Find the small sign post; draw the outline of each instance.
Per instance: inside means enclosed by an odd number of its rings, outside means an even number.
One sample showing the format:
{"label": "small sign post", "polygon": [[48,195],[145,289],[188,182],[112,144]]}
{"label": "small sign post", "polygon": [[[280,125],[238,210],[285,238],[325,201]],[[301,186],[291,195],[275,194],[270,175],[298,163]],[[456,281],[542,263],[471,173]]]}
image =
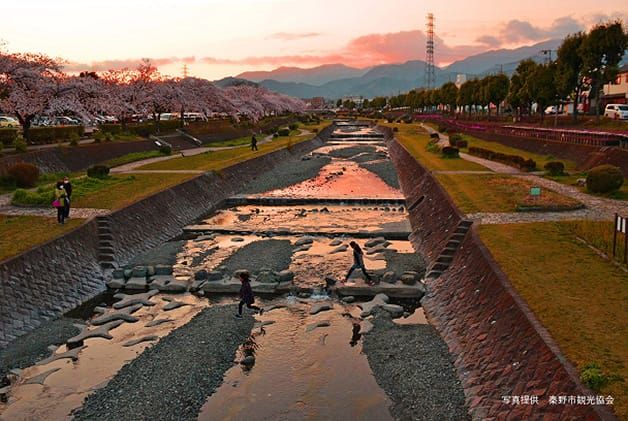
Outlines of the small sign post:
{"label": "small sign post", "polygon": [[530,188],[530,197],[535,201],[539,199],[541,195],[541,187],[535,186],[534,186]]}
{"label": "small sign post", "polygon": [[618,233],[623,233],[624,237],[624,257],[623,262],[627,264],[628,258],[628,218],[622,217],[615,213],[615,219],[613,241],[613,257],[616,258],[616,251],[617,239]]}

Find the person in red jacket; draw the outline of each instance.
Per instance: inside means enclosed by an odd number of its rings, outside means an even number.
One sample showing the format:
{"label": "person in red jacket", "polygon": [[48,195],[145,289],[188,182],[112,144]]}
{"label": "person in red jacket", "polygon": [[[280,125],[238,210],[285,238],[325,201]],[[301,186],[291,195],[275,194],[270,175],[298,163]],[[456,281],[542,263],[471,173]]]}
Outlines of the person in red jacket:
{"label": "person in red jacket", "polygon": [[248,272],[240,272],[239,277],[241,282],[240,295],[240,301],[238,309],[238,314],[235,315],[235,317],[241,319],[242,317],[243,306],[246,305],[250,309],[258,311],[260,315],[263,313],[263,309],[253,305],[254,301],[254,297],[252,289],[250,283],[249,276]]}

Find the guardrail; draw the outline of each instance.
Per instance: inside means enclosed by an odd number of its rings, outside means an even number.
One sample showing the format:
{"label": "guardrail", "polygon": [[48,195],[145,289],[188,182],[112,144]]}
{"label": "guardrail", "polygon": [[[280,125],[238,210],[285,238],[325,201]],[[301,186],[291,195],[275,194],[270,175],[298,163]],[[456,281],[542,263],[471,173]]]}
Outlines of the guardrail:
{"label": "guardrail", "polygon": [[507,126],[464,122],[439,115],[419,115],[418,118],[442,123],[455,128],[461,131],[493,133],[497,134],[549,141],[590,146],[599,147],[607,147],[612,146],[624,148],[628,148],[628,135],[619,133],[599,131],[566,129],[541,128],[512,125],[505,125]]}

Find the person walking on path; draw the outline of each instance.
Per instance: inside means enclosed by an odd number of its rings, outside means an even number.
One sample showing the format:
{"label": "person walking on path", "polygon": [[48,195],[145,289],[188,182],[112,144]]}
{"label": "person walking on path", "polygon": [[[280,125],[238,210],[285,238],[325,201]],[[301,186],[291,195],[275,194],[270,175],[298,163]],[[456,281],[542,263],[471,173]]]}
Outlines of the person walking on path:
{"label": "person walking on path", "polygon": [[252,135],[251,144],[251,149],[252,151],[256,151],[258,150],[257,143],[257,139],[255,134]]}
{"label": "person walking on path", "polygon": [[345,278],[344,282],[346,282],[349,278],[355,269],[361,269],[363,274],[367,281],[367,283],[371,284],[372,280],[365,267],[364,262],[364,253],[360,247],[355,241],[351,241],[350,245],[353,250],[353,259],[354,263],[349,270]]}
{"label": "person walking on path", "polygon": [[72,185],[67,176],[63,178],[63,186],[65,190],[66,194],[66,203],[64,209],[64,218],[69,218],[70,209],[71,203],[72,189]]}
{"label": "person walking on path", "polygon": [[53,205],[57,210],[57,219],[58,223],[63,224],[65,223],[65,212],[67,193],[64,188],[64,184],[63,181],[58,181],[54,192],[54,196],[55,200],[54,199]]}
{"label": "person walking on path", "polygon": [[263,309],[253,305],[254,301],[254,297],[252,289],[250,284],[249,275],[247,272],[241,272],[239,276],[241,282],[240,295],[240,301],[238,309],[238,314],[235,315],[235,317],[240,319],[242,318],[243,306],[246,305],[250,309],[258,311],[260,315],[263,313]]}

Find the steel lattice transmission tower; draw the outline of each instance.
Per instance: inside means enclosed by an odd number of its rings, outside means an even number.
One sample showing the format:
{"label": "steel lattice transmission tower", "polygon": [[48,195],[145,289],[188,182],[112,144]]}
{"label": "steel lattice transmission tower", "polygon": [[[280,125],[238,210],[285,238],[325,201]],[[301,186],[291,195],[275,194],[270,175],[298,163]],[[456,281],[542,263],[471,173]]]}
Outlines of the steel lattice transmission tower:
{"label": "steel lattice transmission tower", "polygon": [[427,29],[426,54],[425,77],[425,88],[429,90],[435,88],[436,80],[435,74],[434,55],[434,17],[433,13],[428,13],[427,18]]}

